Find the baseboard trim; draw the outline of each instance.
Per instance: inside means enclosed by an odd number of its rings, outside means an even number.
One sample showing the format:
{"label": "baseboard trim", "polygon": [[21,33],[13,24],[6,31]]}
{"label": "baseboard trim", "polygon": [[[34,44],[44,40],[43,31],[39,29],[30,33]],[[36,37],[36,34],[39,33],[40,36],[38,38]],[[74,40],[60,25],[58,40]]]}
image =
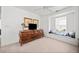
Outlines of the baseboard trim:
{"label": "baseboard trim", "polygon": [[2,46],[1,47],[1,48],[6,47],[12,45],[19,43],[20,42],[14,42],[16,43],[9,44]]}

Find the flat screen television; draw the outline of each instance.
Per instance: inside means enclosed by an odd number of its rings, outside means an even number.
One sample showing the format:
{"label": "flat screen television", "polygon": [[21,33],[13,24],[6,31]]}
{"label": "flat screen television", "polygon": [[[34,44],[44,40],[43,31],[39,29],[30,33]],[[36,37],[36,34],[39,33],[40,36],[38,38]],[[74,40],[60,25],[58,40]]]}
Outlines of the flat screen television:
{"label": "flat screen television", "polygon": [[33,30],[37,29],[37,24],[29,24],[29,30]]}

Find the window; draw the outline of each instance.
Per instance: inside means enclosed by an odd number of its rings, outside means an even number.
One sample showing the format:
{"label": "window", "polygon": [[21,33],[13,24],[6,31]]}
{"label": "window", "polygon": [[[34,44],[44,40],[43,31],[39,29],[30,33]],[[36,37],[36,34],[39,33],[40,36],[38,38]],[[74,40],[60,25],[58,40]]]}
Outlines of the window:
{"label": "window", "polygon": [[59,17],[55,19],[55,26],[57,31],[65,31],[67,27],[66,24],[67,26],[67,21],[66,23],[67,19],[66,21],[66,16],[62,16],[64,17]]}

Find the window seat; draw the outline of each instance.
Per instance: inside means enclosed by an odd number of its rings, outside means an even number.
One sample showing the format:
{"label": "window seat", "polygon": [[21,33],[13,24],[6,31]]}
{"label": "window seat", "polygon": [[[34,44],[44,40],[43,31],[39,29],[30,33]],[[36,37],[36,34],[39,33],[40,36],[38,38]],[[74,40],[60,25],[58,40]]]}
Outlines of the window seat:
{"label": "window seat", "polygon": [[72,38],[67,36],[63,36],[54,34],[50,34],[48,33],[46,37],[47,37],[58,40],[68,43],[73,45],[78,46],[78,40],[76,38]]}

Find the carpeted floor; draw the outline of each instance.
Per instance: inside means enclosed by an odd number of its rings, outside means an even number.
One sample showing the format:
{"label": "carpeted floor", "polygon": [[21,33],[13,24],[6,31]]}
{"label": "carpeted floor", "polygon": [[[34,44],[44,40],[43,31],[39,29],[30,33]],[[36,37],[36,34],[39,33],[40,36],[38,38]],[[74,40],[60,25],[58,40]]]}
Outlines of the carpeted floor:
{"label": "carpeted floor", "polygon": [[35,53],[40,52],[38,53],[48,52],[46,53],[51,52],[52,54],[52,52],[56,53],[59,52],[57,53],[61,52],[65,53],[63,52],[78,52],[78,47],[65,43],[60,41],[48,38],[44,37],[36,40],[23,45],[24,46],[20,46],[19,43],[12,44],[1,48],[0,51],[1,52],[6,53],[7,52],[12,53],[10,52],[16,53],[14,52],[18,53],[22,53],[20,52],[26,53],[24,52],[31,53]]}

